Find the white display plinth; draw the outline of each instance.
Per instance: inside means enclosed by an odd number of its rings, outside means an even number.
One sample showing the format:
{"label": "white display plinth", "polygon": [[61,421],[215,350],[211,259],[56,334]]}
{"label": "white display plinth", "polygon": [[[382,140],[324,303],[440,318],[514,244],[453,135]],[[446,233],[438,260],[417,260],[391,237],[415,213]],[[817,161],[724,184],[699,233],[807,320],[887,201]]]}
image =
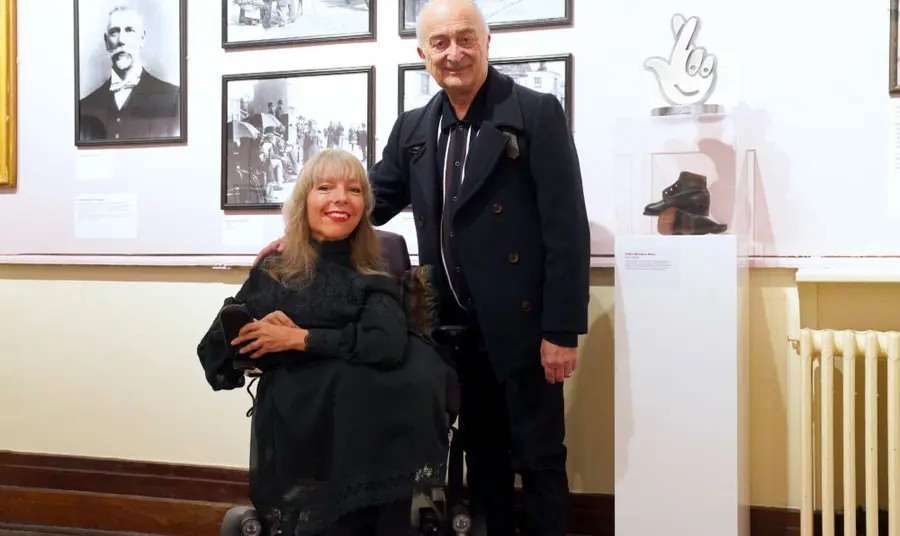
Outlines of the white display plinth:
{"label": "white display plinth", "polygon": [[740,237],[733,235],[699,236],[626,235],[615,239],[615,536],[687,535],[694,536],[749,536],[747,450],[748,321],[747,268],[739,250]]}

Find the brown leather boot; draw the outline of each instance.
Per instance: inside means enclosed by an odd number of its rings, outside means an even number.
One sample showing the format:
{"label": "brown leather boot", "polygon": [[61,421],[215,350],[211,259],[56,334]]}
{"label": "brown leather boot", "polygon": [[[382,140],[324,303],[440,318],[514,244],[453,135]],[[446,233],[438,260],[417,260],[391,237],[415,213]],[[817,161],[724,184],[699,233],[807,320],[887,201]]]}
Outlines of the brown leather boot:
{"label": "brown leather boot", "polygon": [[672,207],[664,210],[658,218],[657,229],[660,235],[694,235],[717,234],[724,233],[727,229],[727,225],[716,222],[705,216],[691,214],[677,208]]}
{"label": "brown leather boot", "polygon": [[672,207],[678,208],[690,214],[702,216],[709,216],[711,199],[707,184],[707,180],[705,176],[689,172],[681,172],[678,178],[674,183],[663,190],[662,200],[648,204],[644,210],[644,215],[651,216],[659,215],[665,210]]}

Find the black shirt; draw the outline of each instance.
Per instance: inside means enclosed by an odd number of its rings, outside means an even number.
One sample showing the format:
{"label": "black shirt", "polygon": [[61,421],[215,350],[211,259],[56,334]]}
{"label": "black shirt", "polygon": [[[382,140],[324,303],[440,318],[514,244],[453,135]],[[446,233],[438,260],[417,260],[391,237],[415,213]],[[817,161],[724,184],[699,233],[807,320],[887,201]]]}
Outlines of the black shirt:
{"label": "black shirt", "polygon": [[[459,305],[464,309],[469,309],[473,304],[464,273],[453,252],[455,235],[448,227],[456,209],[459,193],[465,184],[465,172],[470,151],[478,135],[484,116],[488,86],[487,79],[476,95],[464,118],[458,118],[446,93],[443,93],[438,137],[437,164],[440,174],[443,198],[442,229],[442,258],[451,293]],[[449,143],[453,135],[453,144]]]}

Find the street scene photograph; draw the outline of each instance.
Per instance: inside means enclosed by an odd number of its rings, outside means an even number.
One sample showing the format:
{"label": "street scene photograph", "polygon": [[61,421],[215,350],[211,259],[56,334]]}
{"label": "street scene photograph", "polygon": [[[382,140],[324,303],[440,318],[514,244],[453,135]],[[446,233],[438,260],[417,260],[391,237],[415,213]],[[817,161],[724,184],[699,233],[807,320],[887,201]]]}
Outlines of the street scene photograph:
{"label": "street scene photograph", "polygon": [[[571,0],[474,0],[491,27],[498,27],[514,25],[539,25],[544,21],[556,21],[567,18],[567,7]],[[419,12],[430,0],[400,0],[404,23],[402,33],[414,33]]]}
{"label": "street scene photograph", "polygon": [[283,44],[347,39],[371,36],[374,32],[374,15],[369,8],[370,0],[223,0],[224,4],[225,19],[223,41],[224,47],[237,47],[278,43]]}
{"label": "street scene photograph", "polygon": [[232,208],[270,206],[280,206],[288,197],[304,164],[324,148],[340,148],[355,154],[366,167],[370,166],[372,139],[369,135],[372,111],[369,106],[371,75],[367,69],[349,73],[308,75],[261,79],[233,79],[226,82],[227,110],[224,135],[225,141],[223,175],[225,204]]}

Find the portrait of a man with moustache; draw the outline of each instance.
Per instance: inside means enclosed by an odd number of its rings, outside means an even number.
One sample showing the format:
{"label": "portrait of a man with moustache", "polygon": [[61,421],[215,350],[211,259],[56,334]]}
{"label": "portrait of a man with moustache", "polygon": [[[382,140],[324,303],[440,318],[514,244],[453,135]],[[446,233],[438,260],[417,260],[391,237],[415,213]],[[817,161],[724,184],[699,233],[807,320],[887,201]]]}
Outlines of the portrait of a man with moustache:
{"label": "portrait of a man with moustache", "polygon": [[109,71],[105,82],[79,102],[78,144],[107,144],[166,141],[179,141],[182,136],[182,101],[181,88],[158,78],[148,71],[142,56],[147,35],[143,17],[133,6],[119,5],[108,11],[108,19],[102,38],[109,61]]}

